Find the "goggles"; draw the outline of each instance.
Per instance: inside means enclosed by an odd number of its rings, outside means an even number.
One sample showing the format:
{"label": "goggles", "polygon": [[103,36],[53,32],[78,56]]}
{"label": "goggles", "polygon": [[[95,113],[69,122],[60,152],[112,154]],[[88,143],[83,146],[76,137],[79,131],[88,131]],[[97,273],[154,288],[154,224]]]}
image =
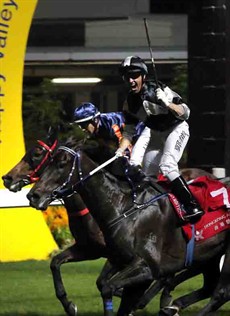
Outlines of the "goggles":
{"label": "goggles", "polygon": [[143,74],[140,73],[142,72],[128,72],[124,74],[124,79],[128,81],[130,78],[135,79],[136,79]]}
{"label": "goggles", "polygon": [[77,123],[82,129],[87,129],[88,125],[94,122],[91,120],[86,121]]}

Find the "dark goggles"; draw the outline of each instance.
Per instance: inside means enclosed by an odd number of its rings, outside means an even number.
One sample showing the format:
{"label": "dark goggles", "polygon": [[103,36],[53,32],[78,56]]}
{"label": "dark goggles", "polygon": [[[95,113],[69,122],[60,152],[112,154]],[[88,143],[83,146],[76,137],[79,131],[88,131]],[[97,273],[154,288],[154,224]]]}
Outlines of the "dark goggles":
{"label": "dark goggles", "polygon": [[87,129],[88,125],[94,122],[91,120],[86,121],[77,123],[82,129]]}
{"label": "dark goggles", "polygon": [[142,72],[128,72],[124,74],[124,79],[128,81],[130,78],[135,79],[136,79],[143,74],[140,73]]}

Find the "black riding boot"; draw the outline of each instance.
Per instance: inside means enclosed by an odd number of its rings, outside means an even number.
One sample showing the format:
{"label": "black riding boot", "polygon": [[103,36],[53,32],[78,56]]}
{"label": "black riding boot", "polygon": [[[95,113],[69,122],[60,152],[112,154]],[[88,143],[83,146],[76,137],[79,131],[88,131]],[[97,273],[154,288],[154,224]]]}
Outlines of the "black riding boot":
{"label": "black riding boot", "polygon": [[186,214],[184,218],[192,223],[194,223],[200,219],[204,213],[204,212],[200,207],[200,206],[192,194],[185,180],[180,176],[179,177],[172,181],[171,184],[172,192],[177,198],[181,204],[183,204]]}

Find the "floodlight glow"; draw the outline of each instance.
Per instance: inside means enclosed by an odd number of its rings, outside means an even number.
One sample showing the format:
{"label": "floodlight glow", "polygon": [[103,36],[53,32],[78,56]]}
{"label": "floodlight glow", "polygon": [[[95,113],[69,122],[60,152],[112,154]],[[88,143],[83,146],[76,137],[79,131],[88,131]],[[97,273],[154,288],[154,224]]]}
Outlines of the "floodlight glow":
{"label": "floodlight glow", "polygon": [[53,78],[51,81],[56,84],[72,84],[89,83],[97,83],[102,81],[102,79],[95,77],[87,77],[83,78]]}

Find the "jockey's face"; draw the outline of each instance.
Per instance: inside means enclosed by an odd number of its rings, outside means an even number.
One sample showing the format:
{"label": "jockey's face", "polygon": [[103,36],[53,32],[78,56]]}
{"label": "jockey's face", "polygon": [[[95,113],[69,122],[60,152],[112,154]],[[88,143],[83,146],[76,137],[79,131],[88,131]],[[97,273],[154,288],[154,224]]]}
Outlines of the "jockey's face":
{"label": "jockey's face", "polygon": [[83,131],[87,131],[91,134],[92,134],[96,133],[99,122],[96,120],[93,120],[89,121],[83,122],[79,124],[81,128]]}
{"label": "jockey's face", "polygon": [[95,124],[92,124],[92,122],[90,122],[87,127],[86,129],[90,134],[94,134],[96,132],[96,128]]}
{"label": "jockey's face", "polygon": [[127,73],[124,77],[124,79],[128,84],[130,88],[133,93],[139,93],[141,89],[143,84],[143,80],[145,79],[145,76],[142,76],[141,73],[137,72],[133,72],[135,73]]}

